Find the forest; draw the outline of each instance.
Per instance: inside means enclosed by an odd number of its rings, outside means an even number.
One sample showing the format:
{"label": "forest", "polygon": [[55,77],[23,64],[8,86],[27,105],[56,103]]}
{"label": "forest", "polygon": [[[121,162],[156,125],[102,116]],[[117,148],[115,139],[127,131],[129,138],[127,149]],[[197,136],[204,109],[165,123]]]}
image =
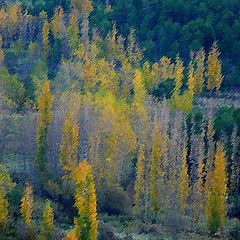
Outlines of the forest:
{"label": "forest", "polygon": [[193,0],[137,0],[120,1],[110,0],[18,0],[0,0],[0,240],[198,240],[240,240],[240,95],[239,91],[240,35],[239,1]]}

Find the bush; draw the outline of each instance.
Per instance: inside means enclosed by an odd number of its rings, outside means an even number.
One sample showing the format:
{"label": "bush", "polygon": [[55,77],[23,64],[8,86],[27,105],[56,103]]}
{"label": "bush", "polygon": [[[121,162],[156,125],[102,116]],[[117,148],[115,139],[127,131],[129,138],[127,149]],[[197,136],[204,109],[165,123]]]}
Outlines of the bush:
{"label": "bush", "polygon": [[113,232],[112,229],[105,224],[101,223],[99,226],[99,231],[98,240],[117,240],[120,239],[116,237]]}
{"label": "bush", "polygon": [[127,214],[129,211],[130,202],[128,198],[126,193],[119,186],[118,188],[114,187],[103,187],[99,189],[98,190],[98,211],[107,213],[110,215],[116,215]]}

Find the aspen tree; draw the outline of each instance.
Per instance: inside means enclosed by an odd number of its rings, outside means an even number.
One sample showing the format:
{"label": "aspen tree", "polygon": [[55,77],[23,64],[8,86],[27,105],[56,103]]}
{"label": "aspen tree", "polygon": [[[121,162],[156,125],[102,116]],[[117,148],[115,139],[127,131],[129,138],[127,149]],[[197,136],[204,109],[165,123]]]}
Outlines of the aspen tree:
{"label": "aspen tree", "polygon": [[45,59],[49,58],[48,57],[49,45],[49,37],[50,25],[47,20],[44,23],[42,33],[43,50],[43,51]]}
{"label": "aspen tree", "polygon": [[12,180],[12,179],[7,170],[4,166],[0,164],[0,228],[7,223],[8,219],[8,208],[9,204],[7,199],[6,196],[15,186],[15,184]]}
{"label": "aspen tree", "polygon": [[152,74],[151,70],[151,66],[149,62],[147,60],[143,65],[143,81],[145,86],[147,90],[150,90],[154,85],[154,80],[155,80]]}
{"label": "aspen tree", "polygon": [[42,239],[47,239],[54,230],[54,217],[53,210],[51,206],[51,203],[48,199],[45,203],[44,209],[43,212],[43,217],[41,225],[41,235]]}
{"label": "aspen tree", "polygon": [[188,80],[187,85],[188,85],[188,89],[191,96],[192,97],[194,96],[195,90],[195,83],[194,72],[194,68],[192,60],[191,60],[189,64]]}
{"label": "aspen tree", "polygon": [[195,81],[195,90],[196,94],[201,94],[202,91],[204,86],[204,82],[205,68],[205,53],[204,48],[201,48],[196,54],[195,60],[196,68],[194,75]]}
{"label": "aspen tree", "polygon": [[63,7],[59,7],[55,9],[55,12],[53,17],[51,21],[51,28],[55,39],[59,38],[63,38],[65,35],[65,31],[66,29],[64,21],[64,12],[62,8]]}
{"label": "aspen tree", "polygon": [[71,14],[69,22],[69,27],[68,25],[67,31],[69,43],[70,49],[71,47],[72,52],[76,49],[79,43],[79,34],[78,19],[77,15],[75,11],[74,10]]}
{"label": "aspen tree", "polygon": [[178,192],[178,196],[180,213],[182,216],[184,215],[188,205],[188,200],[190,191],[189,184],[188,168],[187,161],[187,149],[184,145],[182,159],[182,163],[180,175],[179,181]]}
{"label": "aspen tree", "polygon": [[52,121],[52,109],[53,97],[51,94],[50,88],[50,84],[47,80],[43,85],[41,91],[41,93],[38,99],[38,117],[36,135],[36,140],[37,148],[35,156],[35,161],[37,166],[40,173],[40,181],[43,185],[46,179],[47,171],[47,156],[48,140],[48,136],[49,126]]}
{"label": "aspen tree", "polygon": [[74,238],[76,235],[78,240],[83,239],[93,240],[97,240],[97,234],[98,222],[97,217],[96,200],[96,196],[94,183],[91,166],[85,162],[81,162],[75,170],[73,176],[73,180],[76,185],[75,202],[75,207],[77,208],[79,216],[75,221],[75,228],[81,231],[73,234]]}
{"label": "aspen tree", "polygon": [[179,54],[176,59],[175,70],[175,88],[174,90],[176,95],[179,95],[181,88],[183,84],[183,82],[184,72],[183,74],[184,68],[183,63],[179,56]]}
{"label": "aspen tree", "polygon": [[23,220],[25,224],[29,226],[31,223],[32,218],[33,204],[33,193],[32,186],[28,185],[27,185],[25,189],[25,192],[21,200],[21,215]]}
{"label": "aspen tree", "polygon": [[137,66],[142,59],[143,58],[143,54],[142,50],[138,47],[136,41],[135,30],[131,28],[128,38],[127,55],[129,62],[135,66]]}
{"label": "aspen tree", "polygon": [[142,78],[142,74],[139,70],[135,70],[134,87],[134,102],[136,106],[142,105],[144,102],[146,96],[146,92],[143,82]]}
{"label": "aspen tree", "polygon": [[77,164],[78,143],[79,139],[79,128],[77,124],[75,119],[74,114],[69,111],[67,114],[64,124],[63,132],[62,135],[62,139],[60,147],[60,155],[59,157],[61,166],[63,167],[64,171],[71,173],[74,168]]}
{"label": "aspen tree", "polygon": [[225,156],[225,152],[223,146],[219,144],[217,147],[215,157],[215,164],[213,172],[211,175],[212,177],[211,186],[209,190],[207,190],[207,199],[205,211],[207,227],[208,229],[211,233],[215,233],[219,228],[223,229],[226,220],[227,210],[227,173]]}
{"label": "aspen tree", "polygon": [[141,211],[144,203],[143,204],[144,199],[145,187],[145,172],[146,164],[145,147],[142,143],[139,149],[137,161],[136,176],[135,184],[134,187],[135,193],[134,197],[135,203],[135,209],[137,213]]}
{"label": "aspen tree", "polygon": [[161,149],[162,139],[160,127],[159,123],[157,121],[154,123],[154,127],[152,135],[152,147],[150,159],[150,205],[151,209],[156,216],[160,213],[159,198],[159,190],[158,181],[160,176],[162,176],[161,165],[160,167]]}
{"label": "aspen tree", "polygon": [[206,76],[208,80],[207,85],[207,89],[211,91],[213,91],[215,88],[218,92],[220,88],[222,83],[223,77],[221,72],[222,64],[220,60],[219,61],[220,52],[217,45],[217,42],[214,42],[212,46],[211,50],[208,56],[207,63],[207,67]]}

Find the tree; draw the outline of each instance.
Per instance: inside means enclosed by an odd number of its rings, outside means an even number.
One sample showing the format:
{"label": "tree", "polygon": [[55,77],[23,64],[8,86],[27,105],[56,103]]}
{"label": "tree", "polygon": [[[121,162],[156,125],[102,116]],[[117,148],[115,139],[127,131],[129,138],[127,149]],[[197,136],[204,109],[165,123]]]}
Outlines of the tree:
{"label": "tree", "polygon": [[140,105],[144,104],[145,99],[146,95],[146,92],[145,87],[143,83],[142,77],[142,73],[138,70],[135,70],[134,87],[134,104],[137,106],[142,106]]}
{"label": "tree", "polygon": [[[81,162],[77,167],[74,172],[73,177],[73,181],[76,185],[75,202],[75,207],[77,208],[79,216],[75,220],[75,227],[73,232],[68,235],[72,236],[74,240],[75,239],[97,240],[97,234],[98,222],[97,217],[96,200],[96,196],[94,183],[91,166],[85,162]],[[68,239],[72,239],[68,236],[67,240]]]}
{"label": "tree", "polygon": [[204,86],[204,82],[205,68],[205,53],[204,48],[201,48],[196,54],[195,60],[196,68],[194,75],[195,81],[195,90],[196,94],[201,94],[202,91]]}
{"label": "tree", "polygon": [[135,209],[137,213],[141,211],[144,204],[144,195],[146,186],[144,185],[146,184],[145,179],[146,164],[145,147],[142,143],[139,149],[137,161],[136,178],[134,187],[135,193],[134,197],[135,203]]}
{"label": "tree", "polygon": [[57,7],[55,10],[55,12],[51,22],[51,28],[55,39],[60,38],[58,39],[64,38],[66,29],[64,21],[64,12],[62,7]]}
{"label": "tree", "polygon": [[7,223],[8,219],[8,205],[9,205],[8,201],[6,197],[9,192],[15,187],[15,183],[12,180],[12,179],[7,170],[1,163],[0,166],[0,228]]}
{"label": "tree", "polygon": [[43,49],[44,56],[46,60],[48,58],[49,44],[49,39],[50,25],[46,19],[44,22],[42,33],[42,37]]}
{"label": "tree", "polygon": [[158,122],[157,121],[154,123],[154,127],[152,135],[152,147],[150,159],[150,207],[154,214],[157,215],[160,213],[159,198],[159,187],[158,183],[159,181],[159,177],[162,176],[162,172],[160,167],[161,149],[162,139],[160,126]]}
{"label": "tree", "polygon": [[45,203],[44,209],[43,212],[43,217],[41,225],[41,228],[40,239],[49,239],[50,236],[54,229],[54,217],[53,210],[51,206],[51,203],[48,199]]}
{"label": "tree", "polygon": [[142,51],[138,46],[136,42],[135,30],[133,29],[131,29],[128,38],[127,55],[128,61],[134,66],[138,66],[143,57],[143,53]]}
{"label": "tree", "polygon": [[207,63],[207,67],[206,76],[208,80],[207,85],[208,90],[213,91],[215,88],[218,92],[220,88],[222,83],[223,77],[221,72],[222,64],[220,60],[219,61],[220,52],[218,49],[217,42],[214,42],[212,46],[211,50],[208,56]]}
{"label": "tree", "polygon": [[188,205],[189,191],[190,193],[189,184],[188,168],[187,161],[187,150],[186,146],[184,146],[183,151],[182,160],[182,164],[179,181],[178,190],[178,195],[180,214],[183,216]]}
{"label": "tree", "polygon": [[75,10],[78,14],[78,16],[81,16],[82,23],[81,24],[81,32],[82,42],[87,52],[89,49],[89,17],[92,11],[94,10],[93,5],[91,0],[72,0],[72,5]]}
{"label": "tree", "polygon": [[227,173],[225,157],[225,152],[223,146],[219,144],[217,147],[215,155],[215,164],[214,169],[212,175],[212,179],[210,188],[207,192],[207,199],[205,213],[206,217],[206,221],[208,230],[212,233],[215,233],[219,228],[223,229],[226,220],[227,210]]}
{"label": "tree", "polygon": [[38,169],[40,173],[40,181],[43,186],[45,182],[47,174],[47,158],[48,138],[49,126],[52,121],[52,109],[53,97],[51,94],[50,88],[50,84],[47,80],[43,85],[41,91],[41,93],[38,99],[38,117],[36,135],[36,140],[37,148],[35,156],[35,161]]}
{"label": "tree", "polygon": [[79,136],[79,128],[76,122],[76,118],[74,115],[70,110],[67,114],[64,124],[62,139],[60,147],[60,153],[59,160],[60,158],[60,163],[64,170],[71,173],[74,168],[76,167],[77,163],[78,144]]}
{"label": "tree", "polygon": [[174,91],[176,95],[179,95],[182,85],[183,85],[184,69],[183,63],[179,56],[179,54],[176,58],[175,71],[175,87]]}
{"label": "tree", "polygon": [[32,218],[33,204],[33,193],[32,186],[31,186],[27,184],[25,190],[25,192],[21,200],[21,215],[24,222],[28,227],[31,223]]}
{"label": "tree", "polygon": [[194,72],[194,68],[192,60],[191,60],[189,64],[189,68],[188,79],[187,85],[188,83],[188,89],[191,96],[193,97],[195,93],[195,83]]}
{"label": "tree", "polygon": [[73,53],[77,48],[79,43],[79,34],[78,19],[77,15],[75,11],[74,10],[71,14],[69,22],[69,25],[67,29],[68,39],[70,48]]}

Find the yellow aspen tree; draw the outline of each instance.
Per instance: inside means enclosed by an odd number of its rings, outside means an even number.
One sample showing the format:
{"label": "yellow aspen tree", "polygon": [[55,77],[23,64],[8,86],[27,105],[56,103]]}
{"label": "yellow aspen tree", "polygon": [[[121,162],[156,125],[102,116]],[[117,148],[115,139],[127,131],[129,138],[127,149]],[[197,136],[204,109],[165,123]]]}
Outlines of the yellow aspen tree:
{"label": "yellow aspen tree", "polygon": [[128,36],[127,56],[129,62],[134,66],[138,66],[140,61],[143,59],[143,52],[138,46],[136,42],[136,38],[135,31],[132,27]]}
{"label": "yellow aspen tree", "polygon": [[7,170],[1,163],[0,166],[0,229],[1,231],[1,227],[5,225],[7,223],[8,219],[8,208],[9,204],[7,199],[6,196],[15,186],[15,184],[12,180],[12,179]]}
{"label": "yellow aspen tree", "polygon": [[50,90],[50,83],[47,81],[43,84],[40,95],[37,102],[38,108],[38,118],[37,122],[36,139],[37,148],[35,156],[35,161],[38,169],[40,173],[40,184],[44,184],[46,179],[47,173],[47,155],[48,141],[48,137],[49,125],[51,124],[52,120],[52,111],[53,97]]}
{"label": "yellow aspen tree", "polygon": [[220,52],[217,45],[217,42],[214,42],[212,46],[211,50],[208,56],[207,63],[207,67],[206,76],[208,81],[207,82],[207,89],[211,91],[213,91],[215,88],[218,92],[220,88],[222,83],[223,77],[221,72],[222,64],[220,60],[219,61]]}
{"label": "yellow aspen tree", "polygon": [[18,27],[19,23],[19,19],[21,10],[21,8],[19,4],[15,4],[13,5],[9,8],[8,15],[9,25],[10,23],[9,29],[11,29],[11,34],[13,35],[16,31]]}
{"label": "yellow aspen tree", "polygon": [[184,215],[188,205],[188,200],[190,192],[189,183],[188,167],[187,162],[187,149],[185,145],[183,149],[182,162],[181,171],[180,173],[178,189],[178,195],[179,207],[181,216],[183,216]]}
{"label": "yellow aspen tree", "polygon": [[79,133],[79,128],[76,122],[76,118],[74,115],[70,110],[67,114],[64,124],[63,132],[62,135],[62,139],[60,147],[60,157],[59,155],[60,163],[61,165],[66,172],[71,173],[73,169],[77,166],[78,161],[77,160],[78,149]]}
{"label": "yellow aspen tree", "polygon": [[179,56],[179,54],[176,59],[175,70],[175,87],[174,91],[176,95],[179,95],[181,88],[183,84],[184,72],[184,68],[183,63]]}
{"label": "yellow aspen tree", "polygon": [[214,169],[212,175],[212,182],[211,187],[207,192],[207,199],[205,211],[207,227],[210,232],[215,233],[220,227],[222,231],[226,220],[227,212],[227,179],[228,181],[225,156],[225,152],[223,146],[219,144],[217,147],[215,157],[215,164]]}
{"label": "yellow aspen tree", "polygon": [[150,207],[152,211],[156,216],[160,213],[159,198],[159,187],[158,183],[159,179],[162,175],[161,166],[160,167],[161,150],[162,138],[161,131],[159,123],[155,120],[152,136],[152,148],[150,158]]}
{"label": "yellow aspen tree", "polygon": [[33,204],[33,193],[32,186],[28,185],[27,185],[25,189],[24,195],[23,196],[21,200],[21,215],[23,220],[25,224],[29,226],[31,223],[32,218]]}
{"label": "yellow aspen tree", "polygon": [[75,220],[75,229],[79,229],[79,232],[72,233],[73,238],[77,236],[77,240],[84,239],[93,240],[97,240],[98,231],[98,227],[96,198],[95,187],[92,173],[92,169],[90,165],[86,162],[81,162],[75,170],[73,176],[73,181],[76,186],[75,201],[75,207],[77,208],[79,216]]}
{"label": "yellow aspen tree", "polygon": [[94,89],[95,85],[96,87],[96,81],[97,83],[98,79],[96,79],[96,70],[95,66],[91,63],[91,59],[89,55],[87,53],[85,60],[85,62],[83,66],[83,75],[85,87],[87,90]]}
{"label": "yellow aspen tree", "polygon": [[146,95],[146,91],[143,83],[142,74],[139,70],[135,70],[134,87],[134,104],[137,106],[142,105],[144,103]]}
{"label": "yellow aspen tree", "polygon": [[65,36],[66,26],[65,28],[64,17],[64,12],[62,8],[63,7],[56,7],[54,15],[51,21],[51,28],[55,39],[58,38],[63,38]]}
{"label": "yellow aspen tree", "polygon": [[194,68],[192,60],[191,60],[189,64],[188,80],[187,85],[188,85],[188,89],[191,96],[192,97],[194,96],[195,90],[195,83],[194,72]]}
{"label": "yellow aspen tree", "polygon": [[43,217],[41,225],[41,232],[40,234],[42,239],[48,239],[48,238],[54,230],[54,219],[53,208],[51,207],[51,203],[48,199],[45,203],[44,209],[43,212]]}
{"label": "yellow aspen tree", "polygon": [[77,49],[79,42],[79,34],[78,19],[77,15],[75,11],[74,10],[71,14],[69,22],[69,25],[67,29],[68,38],[70,49],[74,52],[76,48]]}
{"label": "yellow aspen tree", "polygon": [[145,149],[145,145],[143,144],[141,144],[138,154],[136,170],[136,178],[134,186],[135,193],[134,198],[135,207],[136,213],[138,213],[142,210],[144,203],[145,185],[146,184],[145,179],[146,162]]}
{"label": "yellow aspen tree", "polygon": [[151,66],[149,62],[150,61],[146,61],[143,65],[143,81],[145,86],[147,90],[150,90],[154,85],[154,80],[155,80],[152,74],[151,70]]}
{"label": "yellow aspen tree", "polygon": [[197,94],[201,94],[203,90],[204,86],[204,82],[205,68],[205,53],[204,48],[201,48],[196,54],[195,61],[196,69],[194,74],[195,82],[195,93]]}
{"label": "yellow aspen tree", "polygon": [[42,32],[42,36],[43,50],[44,56],[46,60],[48,58],[49,44],[49,37],[50,25],[47,20],[44,23]]}

